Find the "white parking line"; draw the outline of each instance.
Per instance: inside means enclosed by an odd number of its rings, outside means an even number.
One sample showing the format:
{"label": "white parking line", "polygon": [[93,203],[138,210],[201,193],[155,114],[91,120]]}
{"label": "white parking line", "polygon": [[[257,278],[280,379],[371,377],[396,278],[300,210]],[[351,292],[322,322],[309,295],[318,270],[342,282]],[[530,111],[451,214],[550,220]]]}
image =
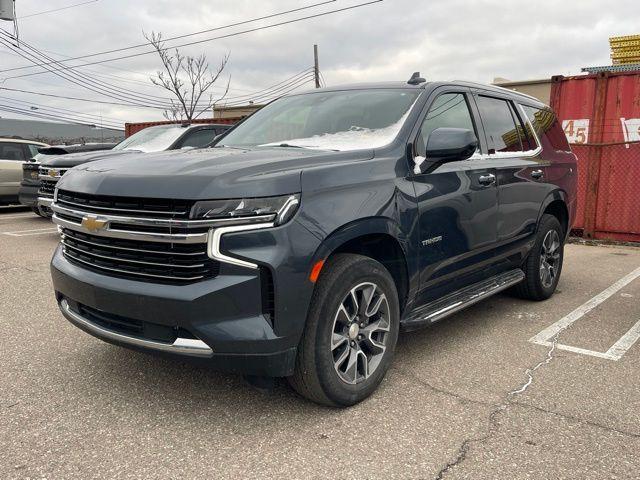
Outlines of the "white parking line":
{"label": "white parking line", "polygon": [[9,232],[0,232],[3,235],[17,237],[47,234],[57,232],[57,227],[47,227],[49,228],[34,229],[17,231]]}
{"label": "white parking line", "polygon": [[[640,276],[640,267],[633,271],[555,323],[528,340],[532,343],[549,347],[553,344],[549,341],[566,329],[593,309]],[[557,344],[556,348],[567,351],[617,361],[640,339],[640,320],[610,348],[604,353],[561,344]]]}

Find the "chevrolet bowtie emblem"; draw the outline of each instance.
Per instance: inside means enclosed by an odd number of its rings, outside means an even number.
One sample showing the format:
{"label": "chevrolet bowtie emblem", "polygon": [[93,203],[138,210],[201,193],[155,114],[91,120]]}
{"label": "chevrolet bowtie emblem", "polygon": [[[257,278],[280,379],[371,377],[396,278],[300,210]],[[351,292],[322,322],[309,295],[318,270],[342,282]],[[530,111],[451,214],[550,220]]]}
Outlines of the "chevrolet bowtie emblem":
{"label": "chevrolet bowtie emblem", "polygon": [[53,178],[59,177],[58,176],[58,171],[53,169],[51,169],[50,171],[49,169],[48,175]]}
{"label": "chevrolet bowtie emblem", "polygon": [[97,216],[93,215],[87,215],[83,217],[81,224],[85,229],[91,232],[96,232],[104,228],[108,222],[105,220],[100,220]]}

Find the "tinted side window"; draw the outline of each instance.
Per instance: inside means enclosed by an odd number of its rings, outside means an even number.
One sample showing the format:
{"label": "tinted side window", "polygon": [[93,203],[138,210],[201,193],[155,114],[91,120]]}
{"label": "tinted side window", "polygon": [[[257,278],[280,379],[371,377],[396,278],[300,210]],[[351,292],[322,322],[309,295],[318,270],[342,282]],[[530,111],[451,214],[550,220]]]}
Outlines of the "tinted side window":
{"label": "tinted side window", "polygon": [[215,135],[215,130],[211,129],[203,129],[190,133],[187,137],[182,143],[180,147],[189,147],[200,148],[204,147],[213,141]]}
{"label": "tinted side window", "polygon": [[[526,109],[531,107],[520,105],[524,112],[524,117],[520,111],[517,112],[518,116],[522,117],[521,120],[524,125],[524,130],[523,137],[528,143],[531,150],[538,148],[539,144],[536,138],[538,134],[534,132],[533,122],[530,119]],[[526,143],[525,146],[526,149]]]}
{"label": "tinted side window", "polygon": [[547,108],[543,109],[522,105],[524,111],[531,123],[541,142],[547,139],[554,150],[570,150],[564,132],[560,133],[562,130],[560,124],[552,110]]}
{"label": "tinted side window", "polygon": [[426,156],[426,146],[430,135],[436,128],[461,128],[468,129],[475,132],[471,114],[464,94],[458,93],[445,93],[436,98],[429,110],[426,117],[423,122],[417,148],[417,153],[422,156]]}
{"label": "tinted side window", "polygon": [[514,152],[523,151],[521,133],[517,127],[508,101],[490,97],[478,96],[478,106],[486,134],[488,144],[489,154],[499,152]]}
{"label": "tinted side window", "polygon": [[26,160],[25,156],[25,152],[22,144],[16,143],[8,143],[2,142],[0,145],[0,159],[7,160],[11,160],[22,161]]}

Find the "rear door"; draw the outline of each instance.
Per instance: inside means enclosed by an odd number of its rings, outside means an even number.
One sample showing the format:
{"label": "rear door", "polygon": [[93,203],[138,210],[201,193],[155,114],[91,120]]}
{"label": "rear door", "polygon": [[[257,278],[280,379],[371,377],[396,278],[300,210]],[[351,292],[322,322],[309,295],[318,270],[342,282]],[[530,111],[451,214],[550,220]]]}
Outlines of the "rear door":
{"label": "rear door", "polygon": [[10,142],[0,142],[0,200],[5,201],[17,199],[20,182],[22,178],[22,163],[29,158],[28,148],[26,144]]}
{"label": "rear door", "polygon": [[[419,302],[423,303],[491,275],[489,268],[493,261],[493,250],[497,236],[497,191],[494,165],[479,152],[470,159],[443,164],[430,173],[414,175],[413,179],[419,208],[421,287]],[[475,107],[469,90],[461,87],[446,87],[435,92],[421,124],[415,141],[417,155],[425,156],[425,146],[432,131],[440,127],[463,128],[473,130],[480,141],[484,143],[481,128],[476,120]]]}
{"label": "rear door", "polygon": [[[498,261],[524,254],[523,245],[531,240],[535,232],[540,208],[549,191],[545,178],[548,163],[541,156],[541,148],[520,106],[507,96],[491,93],[478,92],[475,97],[485,133],[488,150],[487,157],[496,171],[498,195],[497,244],[496,256]],[[522,258],[513,259],[516,264]]]}

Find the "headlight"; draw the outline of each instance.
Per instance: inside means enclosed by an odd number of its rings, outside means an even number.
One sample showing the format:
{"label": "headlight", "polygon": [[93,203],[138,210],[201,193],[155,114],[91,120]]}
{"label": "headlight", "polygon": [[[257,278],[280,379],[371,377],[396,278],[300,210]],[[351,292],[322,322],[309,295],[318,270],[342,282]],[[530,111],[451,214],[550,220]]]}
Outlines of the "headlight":
{"label": "headlight", "polygon": [[271,222],[276,225],[280,225],[290,220],[296,212],[299,205],[299,194],[294,194],[275,197],[249,198],[225,200],[220,200],[202,201],[198,202],[191,208],[190,219],[233,219],[244,218],[256,220],[257,217],[266,222]]}

